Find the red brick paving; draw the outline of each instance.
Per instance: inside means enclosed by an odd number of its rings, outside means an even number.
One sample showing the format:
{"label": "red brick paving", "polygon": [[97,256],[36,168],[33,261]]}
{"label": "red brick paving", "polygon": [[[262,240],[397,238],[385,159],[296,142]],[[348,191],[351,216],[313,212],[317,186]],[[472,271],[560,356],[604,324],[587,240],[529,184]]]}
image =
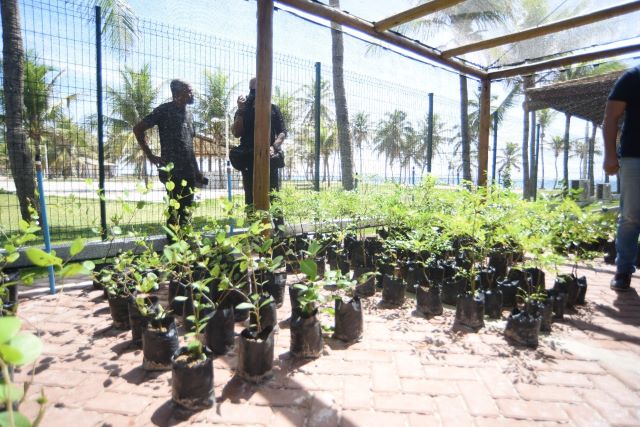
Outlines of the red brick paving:
{"label": "red brick paving", "polygon": [[[79,284],[53,297],[38,292],[21,300],[19,316],[44,340],[44,353],[35,367],[34,383],[22,410],[33,417],[37,408],[33,400],[42,388],[50,401],[42,426],[135,426],[212,425],[388,427],[405,426],[573,426],[640,425],[640,296],[634,291],[618,296],[607,287],[614,268],[596,263],[593,269],[581,269],[589,280],[588,305],[566,315],[564,322],[554,323],[552,333],[541,338],[541,345],[535,350],[510,347],[501,336],[505,321],[489,321],[478,334],[451,333],[453,310],[446,307],[444,315],[430,320],[415,315],[410,299],[401,309],[381,309],[376,296],[365,303],[365,335],[362,341],[351,346],[326,338],[323,357],[303,363],[289,358],[289,329],[283,322],[276,338],[276,356],[273,378],[261,385],[248,384],[233,376],[235,353],[214,360],[217,404],[209,410],[189,414],[174,407],[170,399],[171,373],[148,373],[141,369],[141,351],[129,347],[130,332],[112,330],[107,304],[91,286]],[[20,382],[31,376],[25,369],[15,375]],[[278,313],[280,320],[289,316],[287,303]]]}

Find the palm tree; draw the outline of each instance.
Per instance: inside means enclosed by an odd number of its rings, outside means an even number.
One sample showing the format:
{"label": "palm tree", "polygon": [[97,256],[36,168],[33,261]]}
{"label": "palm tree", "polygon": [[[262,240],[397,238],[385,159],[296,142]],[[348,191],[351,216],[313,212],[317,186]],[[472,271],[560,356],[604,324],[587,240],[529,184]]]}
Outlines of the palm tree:
{"label": "palm tree", "polygon": [[[417,134],[418,139],[416,141],[415,152],[416,164],[421,165],[421,174],[424,174],[424,171],[427,165],[428,143],[428,117],[423,120],[419,120],[417,124],[418,129]],[[432,155],[434,157],[440,154],[443,144],[448,141],[444,138],[445,130],[445,124],[438,114],[433,114]]]}
{"label": "palm tree", "polygon": [[554,155],[555,179],[553,188],[556,189],[558,182],[558,167],[557,162],[560,155],[563,151],[564,141],[563,137],[559,136],[553,136],[551,142],[551,148]]}
{"label": "palm tree", "polygon": [[544,148],[545,144],[546,130],[554,118],[556,114],[551,110],[547,108],[537,112],[537,121],[540,126],[540,150],[539,154],[541,158],[540,159],[542,170],[541,184],[540,188],[544,189],[545,174],[544,161]]}
{"label": "palm tree", "polygon": [[[342,185],[345,190],[352,190],[354,185],[353,178],[353,168],[352,149],[350,135],[349,117],[348,112],[343,73],[344,51],[343,38],[340,24],[332,23],[331,27],[332,47],[332,68],[337,130],[338,143],[340,152]],[[340,9],[340,0],[330,0],[330,6]]]}
{"label": "palm tree", "polygon": [[[311,83],[303,86],[299,91],[299,95],[296,99],[296,101],[299,105],[300,119],[303,124],[309,124],[313,125],[315,114],[315,87],[316,83],[314,78]],[[330,122],[333,120],[331,112],[328,106],[327,102],[331,97],[330,81],[321,79],[320,84],[320,97],[321,101],[320,108],[320,118],[321,122]]]}
{"label": "palm tree", "polygon": [[137,38],[139,32],[137,16],[126,0],[94,0],[94,6],[99,6],[101,9],[102,24],[101,33],[106,36],[111,47],[117,52],[128,52]]}
{"label": "palm tree", "polygon": [[[37,57],[34,53],[28,52],[24,62],[24,123],[28,138],[33,142],[36,156],[40,156],[40,148],[44,137],[53,131],[55,123],[63,119],[63,108],[64,102],[68,103],[75,99],[75,95],[68,96],[60,102],[53,103],[53,92],[56,82],[63,72],[39,62]],[[53,72],[53,76],[49,77]]]}
{"label": "palm tree", "polygon": [[511,169],[520,170],[520,165],[518,164],[519,148],[517,144],[510,142],[508,142],[504,148],[501,156],[500,165],[498,169],[498,176],[502,178],[503,185],[508,189],[511,185]]}
{"label": "palm tree", "polygon": [[580,139],[574,139],[571,144],[574,155],[579,159],[579,163],[580,179],[585,179],[587,172],[587,164],[586,160],[588,155],[588,149],[589,145],[587,141]]}
{"label": "palm tree", "polygon": [[[513,6],[511,0],[480,0],[476,2],[464,2],[446,9],[397,27],[398,31],[412,38],[429,39],[443,29],[450,31],[452,39],[461,44],[480,40],[484,31],[504,25],[513,14]],[[471,181],[471,144],[468,117],[468,110],[469,102],[466,76],[460,74],[460,129],[463,179]],[[424,3],[428,0],[420,0],[419,3]]]}
{"label": "palm tree", "polygon": [[[219,69],[216,69],[213,73],[206,69],[204,73],[205,81],[203,94],[198,96],[198,104],[196,110],[198,121],[197,126],[201,128],[205,133],[213,139],[215,145],[222,146],[226,146],[229,141],[226,141],[227,133],[225,126],[230,126],[232,118],[231,111],[233,107],[232,96],[232,92],[237,89],[238,84],[231,85],[229,82],[229,76]],[[212,171],[212,156],[208,155],[208,170]],[[218,162],[219,171],[223,171],[223,159],[219,157]],[[223,173],[217,175],[223,180]]]}
{"label": "palm tree", "polygon": [[95,150],[92,148],[96,146],[95,139],[89,130],[80,127],[68,118],[63,118],[50,133],[47,138],[51,143],[52,150],[48,151],[48,168],[50,173],[65,178],[73,176],[84,177],[92,177],[95,173],[94,165],[96,160]]}
{"label": "palm tree", "polygon": [[[559,82],[597,75],[625,69],[625,64],[615,61],[599,65],[597,64],[577,64],[569,67],[556,74],[554,81]],[[564,166],[563,175],[565,188],[568,188],[568,162],[571,143],[569,139],[570,129],[571,115],[565,112]]]}
{"label": "palm tree", "polygon": [[293,133],[295,117],[294,115],[295,111],[295,97],[291,94],[282,90],[279,86],[275,86],[274,91],[272,95],[272,100],[273,104],[277,106],[281,112],[284,121],[289,133],[289,137]]}
{"label": "palm tree", "polygon": [[[30,218],[29,207],[35,200],[34,168],[30,150],[27,145],[27,136],[23,127],[24,83],[24,50],[20,26],[20,14],[17,0],[1,0],[0,5],[0,12],[2,16],[3,40],[3,83],[9,160],[19,202],[21,215],[25,219]],[[95,4],[101,6],[104,20],[102,31],[109,35],[112,30],[118,34],[113,36],[114,48],[126,48],[133,41],[137,29],[135,16],[125,0],[96,0]]]}
{"label": "palm tree", "polygon": [[1,0],[0,5],[0,11],[2,20],[3,54],[2,68],[3,72],[3,104],[5,116],[6,135],[9,161],[11,172],[13,178],[20,207],[21,217],[26,220],[30,219],[29,205],[35,201],[34,165],[31,154],[27,144],[27,136],[23,126],[24,84],[24,50],[20,25],[20,14],[17,0]]}
{"label": "palm tree", "polygon": [[393,169],[393,164],[395,160],[400,159],[405,145],[406,135],[410,128],[410,124],[406,119],[407,114],[403,111],[395,110],[391,113],[386,113],[386,120],[381,120],[376,133],[374,142],[375,146],[374,148],[377,152],[385,155],[387,160],[385,163],[385,180],[387,176],[387,164]]}
{"label": "palm tree", "polygon": [[320,153],[323,163],[323,182],[326,182],[329,187],[331,178],[329,163],[330,156],[336,151],[337,133],[336,125],[330,124],[329,126],[323,125],[320,130]]}
{"label": "palm tree", "polygon": [[[108,87],[107,92],[112,104],[112,116],[107,118],[107,122],[111,124],[111,133],[105,149],[108,158],[115,162],[122,160],[134,166],[135,172],[139,177],[143,178],[146,185],[148,181],[147,159],[143,151],[139,149],[137,142],[133,134],[132,129],[139,121],[151,112],[159,91],[152,84],[148,65],[144,65],[139,71],[134,70],[125,66],[125,70],[121,71],[122,87],[119,91]],[[150,143],[152,150],[157,149],[158,139],[152,136]]]}
{"label": "palm tree", "polygon": [[[288,132],[288,138],[291,139],[295,138],[294,131],[297,128],[294,126],[295,118],[295,105],[296,101],[295,97],[291,94],[282,90],[279,86],[275,86],[272,96],[272,101],[280,110]],[[286,168],[289,178],[292,174],[294,165],[294,161],[291,160],[286,163]]]}
{"label": "palm tree", "polygon": [[[506,116],[506,112],[514,105],[516,96],[519,93],[520,87],[518,83],[511,85],[510,89],[502,99],[498,99],[497,95],[491,96],[490,104],[490,110],[493,110],[492,117],[496,119],[490,121],[490,131],[494,126],[495,121],[499,130]],[[478,152],[479,146],[480,110],[480,91],[476,90],[474,98],[469,99],[469,110],[470,136],[472,151]]]}
{"label": "palm tree", "polygon": [[369,114],[361,111],[355,114],[351,122],[351,136],[359,152],[360,168],[360,175],[363,176],[363,162],[362,149],[364,144],[367,143],[371,133],[369,119]]}
{"label": "palm tree", "polygon": [[[320,128],[320,156],[322,160],[323,176],[322,181],[330,185],[331,178],[329,161],[336,148],[336,140],[337,130],[334,124],[327,126],[323,124]],[[307,175],[311,180],[314,163],[315,141],[315,135],[312,128],[308,128],[308,132],[303,132],[302,141],[306,148],[303,152],[307,154],[300,159],[306,164]]]}

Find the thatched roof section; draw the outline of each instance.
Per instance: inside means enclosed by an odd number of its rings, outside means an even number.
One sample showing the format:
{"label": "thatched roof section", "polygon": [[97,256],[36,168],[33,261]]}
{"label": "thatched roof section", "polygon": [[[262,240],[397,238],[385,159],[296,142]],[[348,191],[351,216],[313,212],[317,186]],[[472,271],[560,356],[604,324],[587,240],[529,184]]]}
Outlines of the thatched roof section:
{"label": "thatched roof section", "polygon": [[193,140],[195,155],[198,157],[226,157],[226,147],[223,138],[217,140],[211,137],[200,134],[196,134]]}
{"label": "thatched roof section", "polygon": [[549,108],[589,121],[598,125],[602,123],[606,101],[616,81],[624,71],[617,71],[601,75],[561,82],[538,88],[530,89],[528,93],[529,107],[534,110]]}

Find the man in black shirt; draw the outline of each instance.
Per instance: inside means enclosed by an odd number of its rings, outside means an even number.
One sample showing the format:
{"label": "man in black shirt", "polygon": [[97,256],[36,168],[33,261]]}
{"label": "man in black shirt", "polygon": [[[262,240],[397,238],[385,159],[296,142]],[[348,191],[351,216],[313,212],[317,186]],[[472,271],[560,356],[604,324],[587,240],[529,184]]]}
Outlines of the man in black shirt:
{"label": "man in black shirt", "polygon": [[[617,291],[627,291],[630,287],[631,275],[635,270],[638,248],[638,239],[640,235],[640,65],[624,73],[616,83],[610,95],[606,105],[603,129],[605,150],[603,168],[608,175],[619,174],[620,186],[620,211],[616,239],[617,256],[616,261],[616,274],[611,283],[611,288]],[[615,150],[618,131],[618,122],[624,115],[624,119],[619,149]]]}
{"label": "man in black shirt", "polygon": [[[247,157],[245,164],[240,170],[242,174],[246,206],[253,205],[253,157],[254,137],[255,111],[254,104],[255,98],[256,78],[250,79],[250,92],[248,96],[240,96],[237,101],[238,109],[235,115],[232,130],[233,135],[240,138],[240,147],[242,151]],[[280,187],[278,169],[284,167],[284,154],[281,148],[283,142],[286,137],[287,133],[283,117],[278,107],[272,104],[271,109],[270,164],[270,191],[278,191]]]}
{"label": "man in black shirt", "polygon": [[[178,209],[169,208],[168,227],[175,231],[177,225],[183,226],[189,222],[190,216],[189,209],[193,202],[193,191],[196,186],[206,185],[208,180],[203,176],[198,167],[193,146],[193,138],[195,134],[191,113],[186,109],[187,105],[193,104],[194,98],[191,87],[188,83],[175,79],[170,84],[173,100],[157,107],[134,127],[133,132],[141,148],[151,163],[159,167],[165,166],[169,163],[173,163],[173,168],[169,173],[159,170],[159,178],[167,187],[169,197],[176,200],[180,205]],[[158,125],[161,150],[160,156],[153,154],[146,141],[145,131]],[[172,183],[167,186],[170,177]]]}

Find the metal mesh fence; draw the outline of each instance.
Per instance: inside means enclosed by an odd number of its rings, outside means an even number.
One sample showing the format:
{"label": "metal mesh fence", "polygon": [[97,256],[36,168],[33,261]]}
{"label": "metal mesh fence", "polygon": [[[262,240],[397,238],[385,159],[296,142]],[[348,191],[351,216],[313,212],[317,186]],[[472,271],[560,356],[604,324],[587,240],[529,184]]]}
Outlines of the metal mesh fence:
{"label": "metal mesh fence", "polygon": [[[248,93],[248,82],[255,72],[255,46],[141,19],[137,23],[138,35],[132,48],[123,49],[102,34],[102,68],[97,68],[95,10],[83,2],[47,0],[23,0],[19,2],[27,61],[25,105],[34,111],[25,119],[30,149],[41,151],[52,241],[66,240],[78,235],[99,237],[100,215],[97,115],[97,78],[100,73],[103,92],[105,199],[107,223],[124,229],[132,227],[159,233],[165,192],[155,167],[146,160],[133,135],[132,127],[155,107],[171,99],[169,83],[175,77],[191,83],[197,98],[191,108],[197,133],[194,142],[198,164],[211,184],[198,192],[199,204],[195,211],[196,221],[221,215],[221,200],[232,197],[242,200],[242,181],[239,173],[232,169],[230,193],[227,182],[226,154],[228,147],[239,144],[228,130],[232,122],[238,96]],[[359,183],[375,184],[390,181],[405,184],[418,183],[427,171],[428,94],[422,89],[353,72],[344,72],[353,148],[353,168]],[[313,61],[275,53],[274,58],[272,101],[282,109],[289,133],[284,145],[287,165],[281,171],[282,185],[313,189],[315,131],[313,118],[315,65]],[[425,65],[434,83],[433,153],[432,172],[444,184],[458,183],[461,178],[459,94],[437,85],[444,80],[458,81],[458,74]],[[321,71],[320,181],[323,188],[340,185],[340,165],[330,64],[323,64]],[[8,233],[16,230],[20,213],[13,178],[7,164],[4,122],[0,134],[0,227]],[[153,151],[159,153],[158,135],[152,131],[147,134]],[[474,97],[475,82],[469,79],[469,98]],[[475,166],[473,147],[471,164]],[[478,107],[471,102],[470,111]]]}

